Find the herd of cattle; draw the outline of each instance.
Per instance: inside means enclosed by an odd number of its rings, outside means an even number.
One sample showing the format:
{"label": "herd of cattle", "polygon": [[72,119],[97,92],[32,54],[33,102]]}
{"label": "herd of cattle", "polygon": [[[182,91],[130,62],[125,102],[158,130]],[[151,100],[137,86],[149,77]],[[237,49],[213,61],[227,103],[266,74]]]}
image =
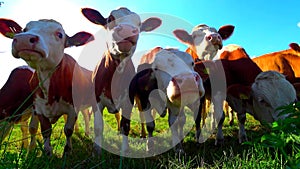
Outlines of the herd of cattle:
{"label": "herd of cattle", "polygon": [[[29,131],[31,135],[30,149],[36,145],[35,135],[40,124],[46,154],[52,155],[52,148],[50,143],[51,127],[62,115],[66,115],[64,131],[67,138],[64,153],[70,153],[72,147],[71,138],[77,118],[79,112],[91,107],[94,115],[94,130],[95,134],[94,147],[96,153],[101,154],[101,147],[103,140],[103,120],[102,115],[104,108],[115,115],[123,137],[121,150],[126,152],[129,148],[128,136],[130,129],[130,121],[133,105],[137,104],[139,110],[142,114],[148,131],[147,151],[151,152],[154,148],[153,132],[155,128],[155,122],[150,110],[155,109],[162,117],[168,113],[168,120],[172,135],[172,143],[176,151],[183,152],[181,141],[183,137],[183,126],[186,120],[184,109],[185,105],[194,111],[197,142],[201,136],[201,116],[206,110],[207,104],[213,104],[213,114],[217,124],[216,144],[222,144],[223,139],[222,126],[225,116],[223,110],[224,100],[236,112],[239,122],[239,142],[245,142],[247,138],[244,126],[247,112],[262,123],[270,123],[279,118],[276,108],[297,101],[300,89],[300,68],[298,63],[300,59],[300,47],[294,43],[289,44],[291,49],[272,53],[251,59],[243,47],[236,45],[223,46],[222,41],[230,37],[234,30],[234,26],[226,25],[216,29],[204,24],[194,27],[191,34],[184,30],[178,29],[173,31],[176,38],[189,47],[186,51],[180,51],[176,49],[157,47],[143,55],[136,71],[131,58],[134,54],[140,33],[152,31],[162,25],[162,20],[153,16],[142,22],[139,15],[123,7],[112,11],[106,19],[96,10],[84,7],[81,12],[89,21],[102,27],[108,32],[112,40],[107,43],[107,49],[93,72],[80,66],[73,57],[63,52],[67,47],[84,45],[94,40],[94,36],[86,32],[79,32],[72,36],[68,36],[60,23],[51,19],[47,20],[31,21],[23,28],[13,20],[0,18],[0,33],[6,37],[12,39],[12,56],[25,60],[28,66],[17,67],[11,73],[6,83],[0,91],[0,101],[1,141],[7,134],[14,123],[25,122],[30,118]],[[27,139],[23,139],[24,146],[28,146]],[[29,129],[22,127],[23,134]],[[119,110],[123,110],[120,119]],[[88,124],[85,131],[89,133]]]}

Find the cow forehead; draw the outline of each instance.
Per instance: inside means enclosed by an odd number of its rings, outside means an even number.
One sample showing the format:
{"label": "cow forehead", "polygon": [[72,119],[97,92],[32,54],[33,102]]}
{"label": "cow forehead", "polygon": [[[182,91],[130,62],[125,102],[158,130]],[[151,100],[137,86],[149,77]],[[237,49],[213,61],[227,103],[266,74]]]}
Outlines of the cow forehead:
{"label": "cow forehead", "polygon": [[210,33],[218,33],[218,32],[214,27],[210,27],[205,24],[202,24],[195,26],[192,31],[193,36],[194,34],[198,34],[207,33],[205,34]]}
{"label": "cow forehead", "polygon": [[191,63],[193,62],[192,58],[190,61],[191,56],[187,57],[184,54],[184,52],[180,53],[179,51],[177,54],[177,52],[165,50],[162,50],[156,54],[155,59],[153,63],[153,68],[158,70],[163,71],[167,73],[172,76],[175,76],[180,74],[191,73],[193,69],[192,64],[188,64]]}
{"label": "cow forehead", "polygon": [[27,30],[25,31],[34,30],[39,30],[45,32],[49,31],[50,30],[57,31],[59,30],[64,32],[62,25],[58,22],[54,20],[40,20],[38,21],[31,21],[27,24],[25,29]]}
{"label": "cow forehead", "polygon": [[140,16],[126,8],[120,8],[116,10],[112,10],[111,15],[114,17],[117,24],[124,23],[131,24],[135,24],[135,25],[139,26],[139,25],[141,21]]}

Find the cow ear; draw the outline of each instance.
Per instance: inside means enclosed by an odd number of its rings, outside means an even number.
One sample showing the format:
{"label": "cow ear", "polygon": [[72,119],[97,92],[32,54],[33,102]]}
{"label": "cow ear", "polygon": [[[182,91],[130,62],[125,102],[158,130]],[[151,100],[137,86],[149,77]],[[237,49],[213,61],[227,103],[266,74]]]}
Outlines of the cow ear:
{"label": "cow ear", "polygon": [[154,17],[153,17],[146,19],[142,24],[140,30],[141,32],[145,31],[143,32],[148,32],[152,31],[157,28],[162,24],[162,20],[158,18]]}
{"label": "cow ear", "polygon": [[187,32],[185,30],[177,29],[173,31],[173,33],[177,39],[183,43],[188,45],[189,46],[193,46],[194,44],[192,36]]}
{"label": "cow ear", "polygon": [[300,52],[300,46],[296,43],[290,43],[289,45],[291,49],[296,50],[294,51]]}
{"label": "cow ear", "polygon": [[81,11],[84,16],[90,21],[95,24],[104,26],[108,23],[106,23],[106,18],[105,18],[96,10],[89,8],[82,8],[82,10]]}
{"label": "cow ear", "polygon": [[79,32],[77,33],[71,37],[67,37],[66,43],[65,44],[65,48],[73,46],[81,46],[93,40],[94,40],[94,36],[92,34],[85,32]]}
{"label": "cow ear", "polygon": [[1,34],[8,38],[12,39],[13,38],[15,34],[22,32],[22,28],[19,24],[12,20],[1,18],[0,19],[0,30]]}
{"label": "cow ear", "polygon": [[221,36],[223,40],[225,40],[229,38],[232,34],[234,30],[234,26],[232,25],[223,25],[225,26],[221,26],[218,31],[218,32]]}

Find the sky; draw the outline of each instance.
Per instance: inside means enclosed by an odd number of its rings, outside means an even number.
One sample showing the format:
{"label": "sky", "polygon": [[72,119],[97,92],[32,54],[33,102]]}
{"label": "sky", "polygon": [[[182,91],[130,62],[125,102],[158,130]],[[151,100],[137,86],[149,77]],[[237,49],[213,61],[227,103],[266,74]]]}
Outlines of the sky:
{"label": "sky", "polygon": [[[217,29],[222,26],[228,24],[234,25],[235,29],[233,35],[228,39],[224,41],[224,45],[231,44],[237,44],[245,48],[250,57],[254,57],[288,48],[288,44],[292,42],[300,43],[300,14],[299,10],[300,4],[300,0],[193,0],[175,1],[151,0],[83,0],[0,0],[0,18],[5,18],[12,19],[18,23],[23,27],[31,20],[46,19],[54,19],[60,22],[69,36],[73,35],[79,31],[86,31],[97,35],[101,35],[102,28],[88,21],[80,12],[81,8],[88,7],[96,9],[105,17],[109,16],[110,11],[118,8],[124,6],[141,15],[142,20],[151,16],[160,17],[163,21],[161,27],[151,33],[141,33],[134,60],[138,60],[139,52],[151,49],[156,46],[167,47],[176,47],[181,50],[185,50],[186,46],[178,42],[171,32],[175,29],[186,29],[189,33],[195,25],[204,23]],[[4,85],[12,69],[18,66],[27,64],[23,60],[13,58],[11,54],[11,44],[12,40],[0,35],[0,88]],[[93,42],[83,47],[74,47],[66,49],[66,53],[70,54],[78,61],[80,65],[92,70],[102,54],[83,58],[81,53],[96,42]],[[100,36],[96,36],[96,40],[103,40]]]}

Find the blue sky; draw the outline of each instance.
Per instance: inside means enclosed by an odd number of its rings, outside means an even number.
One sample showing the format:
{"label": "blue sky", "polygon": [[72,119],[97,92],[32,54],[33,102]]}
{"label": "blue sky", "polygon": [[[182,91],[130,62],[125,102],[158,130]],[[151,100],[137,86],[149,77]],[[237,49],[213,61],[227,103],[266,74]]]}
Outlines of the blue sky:
{"label": "blue sky", "polygon": [[[172,35],[171,30],[178,28],[183,28],[190,32],[193,26],[202,23],[218,28],[223,25],[227,24],[231,24],[235,26],[235,30],[232,36],[228,40],[224,41],[224,45],[233,43],[243,46],[251,57],[258,56],[267,53],[287,49],[290,42],[300,43],[300,15],[299,10],[300,4],[300,0],[287,0],[283,1],[275,0],[197,0],[172,1],[154,0],[149,1],[135,0],[103,0],[99,1],[93,0],[49,0],[45,1],[37,0],[1,0],[2,4],[0,8],[0,17],[13,19],[23,26],[29,21],[45,18],[50,18],[55,19],[62,23],[66,32],[70,35],[82,30],[88,31],[95,34],[101,27],[88,22],[80,13],[80,8],[89,7],[96,9],[106,16],[114,9],[123,6],[127,7],[131,10],[146,17],[151,15],[155,16],[164,17],[162,27],[155,32],[148,34],[142,34],[136,51],[150,49],[156,46],[176,46],[183,51],[186,47],[180,44]],[[11,70],[17,66],[27,64],[21,60],[13,58],[10,52],[11,44],[11,40],[5,38],[0,35],[0,87],[4,84]],[[76,57],[82,48],[66,50]]]}

